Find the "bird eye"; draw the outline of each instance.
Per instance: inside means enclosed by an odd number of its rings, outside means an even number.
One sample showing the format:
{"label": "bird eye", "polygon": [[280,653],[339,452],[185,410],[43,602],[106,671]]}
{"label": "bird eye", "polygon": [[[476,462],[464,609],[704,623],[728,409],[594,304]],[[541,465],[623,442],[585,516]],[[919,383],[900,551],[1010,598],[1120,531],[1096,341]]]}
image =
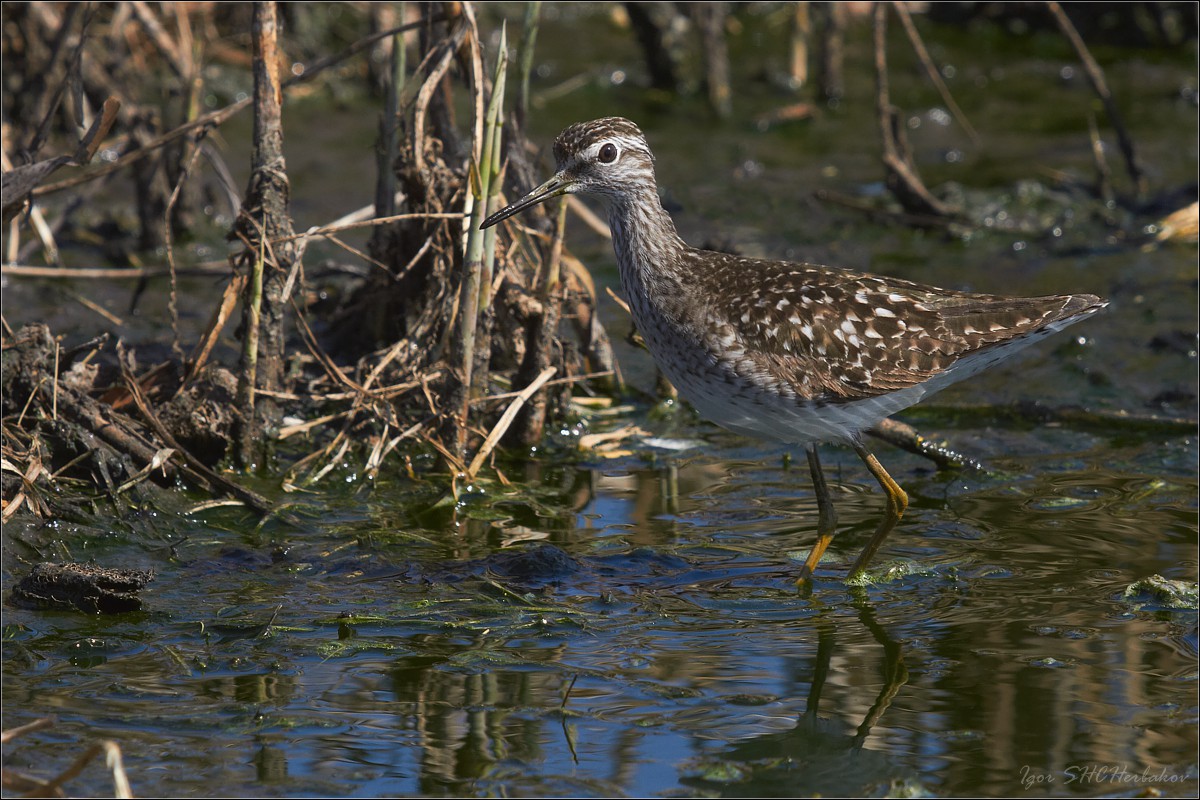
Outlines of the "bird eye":
{"label": "bird eye", "polygon": [[618,156],[618,149],[613,143],[606,143],[599,149],[598,158],[601,163],[610,164],[616,161]]}

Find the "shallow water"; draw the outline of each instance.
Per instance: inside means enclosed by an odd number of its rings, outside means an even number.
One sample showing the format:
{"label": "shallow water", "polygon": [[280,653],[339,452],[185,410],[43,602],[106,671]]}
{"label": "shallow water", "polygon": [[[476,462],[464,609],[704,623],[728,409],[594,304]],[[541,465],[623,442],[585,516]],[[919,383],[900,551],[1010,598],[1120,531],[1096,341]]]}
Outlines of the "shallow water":
{"label": "shallow water", "polygon": [[[487,475],[456,503],[445,503],[437,463],[416,458],[416,481],[395,470],[369,485],[349,462],[315,494],[300,495],[299,529],[226,508],[186,513],[204,498],[181,493],[88,522],[16,520],[4,528],[5,587],[38,560],[78,560],[156,570],[143,613],[109,617],[4,609],[4,728],[53,713],[56,726],[6,746],[6,767],[48,776],[66,767],[90,741],[117,740],[139,795],[557,796],[1032,795],[1196,794],[1197,616],[1124,591],[1149,575],[1196,581],[1198,438],[1187,426],[1141,424],[1116,413],[1196,418],[1196,248],[1144,249],[1095,220],[1079,200],[1060,205],[1034,191],[1064,222],[1059,237],[980,232],[965,240],[878,224],[811,199],[816,187],[869,194],[879,173],[867,97],[854,98],[810,123],[760,133],[749,123],[712,124],[698,100],[667,104],[637,89],[637,52],[599,17],[568,18],[562,9],[542,33],[551,70],[540,90],[568,78],[595,47],[598,76],[625,69],[625,84],[600,83],[550,102],[535,117],[536,138],[547,143],[564,121],[618,112],[638,119],[657,151],[659,175],[686,240],[721,239],[751,254],[832,262],[960,288],[1013,293],[1094,291],[1112,300],[1106,312],[901,416],[986,468],[938,473],[926,460],[880,445],[874,450],[911,497],[909,512],[879,555],[870,585],[846,585],[845,569],[873,531],[884,502],[872,478],[849,449],[823,450],[841,525],[808,597],[791,583],[815,536],[816,507],[802,454],[721,432],[683,412],[635,406],[625,415],[587,417],[591,431],[635,422],[650,432],[611,454],[572,449],[579,427],[558,434],[536,458],[508,453],[499,464],[511,487]],[[1092,102],[1084,84],[1059,79],[1070,57],[1039,38],[957,41],[953,30],[944,33],[934,57],[958,65],[957,98],[987,137],[986,155],[972,152],[954,131],[910,132],[931,185],[954,179],[1002,198],[1022,178],[1042,178],[1034,163],[1090,176],[1085,124],[1064,128]],[[1196,109],[1170,96],[1195,75],[1193,57],[1127,52],[1106,64],[1159,190],[1196,175]],[[369,202],[370,183],[324,170],[320,190],[296,180],[298,229]],[[737,104],[749,118],[792,99],[756,76],[746,43]],[[54,294],[19,283],[5,287],[5,320],[48,319]],[[917,120],[929,120],[934,95],[901,68],[892,92]],[[333,119],[354,129],[340,139],[361,144],[375,112],[335,114],[313,104],[296,108],[296,119]],[[570,243],[602,275],[615,282],[609,246],[579,228]],[[1035,400],[1052,409],[1078,405],[1101,413],[1040,424],[1015,404]],[[289,138],[289,167],[328,158],[329,130],[308,153],[300,123]],[[622,367],[635,386],[650,387],[653,369],[643,353],[622,349]],[[98,763],[67,786],[77,796],[111,791]],[[592,33],[569,58],[549,44],[584,25]],[[766,71],[773,41],[752,18],[741,42],[763,41]],[[370,174],[370,154],[356,144],[345,157]],[[146,311],[125,333],[149,331],[158,315]],[[606,307],[613,338],[623,337],[626,321]],[[935,155],[952,146],[967,154],[952,164]]]}
{"label": "shallow water", "polygon": [[[1194,570],[1196,480],[1184,469],[1154,482],[1120,468],[1097,469],[1093,451],[1136,461],[1140,447],[1114,447],[1098,439],[1048,457],[1027,432],[992,431],[1010,452],[990,475],[929,475],[915,457],[890,459],[914,503],[876,572],[896,575],[866,589],[843,583],[846,561],[870,534],[882,502],[849,453],[831,459],[843,529],[809,598],[796,594],[791,581],[812,538],[815,510],[804,474],[730,436],[697,430],[706,446],[668,456],[642,454],[562,469],[536,508],[521,491],[490,487],[459,507],[457,524],[422,529],[391,499],[409,488],[382,484],[367,497],[325,509],[309,529],[252,532],[253,520],[236,513],[205,512],[191,523],[157,511],[124,532],[59,526],[8,530],[9,549],[55,556],[70,543],[74,559],[129,557],[142,524],[172,550],[168,559],[143,544],[140,564],[159,570],[144,613],[111,618],[10,610],[6,614],[5,725],[53,712],[60,723],[33,747],[11,747],[13,768],[69,761],[79,739],[116,738],[141,793],[177,795],[235,794],[642,795],[676,791],[740,795],[855,794],[888,791],[1013,794],[1033,775],[1057,792],[1106,794],[1130,788],[1111,781],[1068,783],[1072,771],[1113,767],[1165,775],[1152,784],[1174,795],[1195,787],[1195,615],[1122,599],[1130,580],[1154,574],[1186,579]],[[543,558],[514,564],[477,560],[515,539]],[[86,793],[103,791],[104,779],[93,773]]]}

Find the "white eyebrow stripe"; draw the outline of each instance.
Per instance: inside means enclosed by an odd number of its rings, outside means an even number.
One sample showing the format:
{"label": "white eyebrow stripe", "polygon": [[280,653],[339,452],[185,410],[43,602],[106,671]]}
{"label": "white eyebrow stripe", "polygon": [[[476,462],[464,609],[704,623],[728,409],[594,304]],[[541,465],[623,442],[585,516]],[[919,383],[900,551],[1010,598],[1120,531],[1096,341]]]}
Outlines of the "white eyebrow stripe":
{"label": "white eyebrow stripe", "polygon": [[610,143],[615,144],[622,153],[630,150],[643,152],[649,154],[643,142],[639,138],[623,135],[610,135],[603,138],[588,148],[587,153],[590,159],[598,156],[600,148],[605,144]]}

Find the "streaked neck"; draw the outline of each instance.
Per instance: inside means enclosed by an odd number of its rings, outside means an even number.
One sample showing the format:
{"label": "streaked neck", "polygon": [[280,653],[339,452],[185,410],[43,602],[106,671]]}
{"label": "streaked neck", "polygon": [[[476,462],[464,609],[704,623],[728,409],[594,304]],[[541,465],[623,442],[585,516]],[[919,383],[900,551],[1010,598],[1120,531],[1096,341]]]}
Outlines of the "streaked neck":
{"label": "streaked neck", "polygon": [[635,284],[650,288],[665,278],[678,278],[675,267],[679,262],[679,255],[687,247],[677,233],[671,218],[662,206],[656,192],[651,189],[637,194],[608,199],[609,222],[613,237],[614,248],[622,278],[627,290],[632,291]]}

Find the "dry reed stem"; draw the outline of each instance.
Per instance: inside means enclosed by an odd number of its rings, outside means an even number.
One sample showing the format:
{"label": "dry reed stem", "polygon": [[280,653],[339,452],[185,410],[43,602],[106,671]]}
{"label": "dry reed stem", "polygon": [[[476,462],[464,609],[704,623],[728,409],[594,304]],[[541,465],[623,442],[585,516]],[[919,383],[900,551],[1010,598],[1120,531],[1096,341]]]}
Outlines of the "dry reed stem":
{"label": "dry reed stem", "polygon": [[130,5],[139,22],[148,35],[151,41],[177,77],[183,79],[189,74],[190,70],[180,47],[175,44],[146,3],[141,0],[134,0]]}
{"label": "dry reed stem", "polygon": [[436,418],[431,416],[411,426],[388,442],[384,448],[382,453],[381,460],[387,456],[401,441],[414,435]]}
{"label": "dry reed stem", "polygon": [[336,467],[338,462],[346,453],[351,443],[349,436],[341,436],[341,443],[336,454],[332,456],[324,466],[307,480],[306,482],[310,484],[316,483]]}
{"label": "dry reed stem", "polygon": [[[546,381],[543,385],[548,386],[560,385],[567,383],[575,383],[597,378],[610,376],[614,375],[614,370],[603,370],[580,375],[570,376]],[[513,398],[522,395],[522,390],[477,398],[471,402],[475,404],[480,404]]]}
{"label": "dry reed stem", "polygon": [[6,744],[22,736],[54,725],[56,721],[54,717],[43,717],[21,726],[4,730],[0,735],[0,744]]}
{"label": "dry reed stem", "polygon": [[[368,397],[374,400],[389,400],[423,386],[425,382],[439,379],[442,375],[441,370],[435,370],[419,379],[376,389],[372,389],[365,392]],[[364,392],[354,391],[350,392],[338,392],[319,394],[299,395],[291,392],[260,390],[259,394],[272,397],[278,399],[296,401],[306,399],[316,402],[327,402],[347,400],[363,396]]]}
{"label": "dry reed stem", "polygon": [[281,427],[275,437],[279,440],[283,440],[297,434],[306,432],[325,423],[339,419],[349,414],[355,413],[358,409],[353,408],[309,420],[302,423]]}
{"label": "dry reed stem", "polygon": [[484,158],[484,128],[485,118],[484,75],[482,55],[482,44],[479,39],[479,32],[472,3],[468,2],[461,5],[467,23],[469,35],[471,76],[474,110],[472,137],[472,154],[474,163],[482,165]]}
{"label": "dry reed stem", "polygon": [[433,68],[419,89],[414,106],[413,131],[413,156],[419,173],[424,175],[429,171],[425,159],[425,129],[428,107],[441,80],[448,70],[454,55],[458,50],[467,32],[467,24],[460,20],[452,32],[435,48],[430,53],[431,57],[440,47],[441,54]]}
{"label": "dry reed stem", "polygon": [[461,212],[418,212],[392,215],[388,217],[368,219],[342,224],[334,224],[317,228],[312,228],[304,233],[275,238],[270,241],[276,244],[305,238],[313,236],[323,236],[327,234],[365,227],[372,227],[389,224],[396,221],[419,219],[463,219],[466,215]]}
{"label": "dry reed stem", "polygon": [[[90,746],[65,769],[56,776],[48,780],[42,780],[7,769],[2,772],[4,790],[11,792],[19,792],[24,796],[47,797],[66,797],[61,787],[70,780],[78,776],[95,757],[104,753],[106,766],[112,774],[114,796],[122,799],[134,797],[125,768],[119,745],[112,740],[104,740]],[[4,731],[0,743],[6,744],[22,736],[55,725],[55,719],[49,717],[39,719],[25,725]]]}
{"label": "dry reed stem", "polygon": [[1091,145],[1091,152],[1097,176],[1097,191],[1101,200],[1110,204],[1114,198],[1112,186],[1111,175],[1104,152],[1103,142],[1101,138],[1094,113],[1088,112],[1089,137]]}
{"label": "dry reed stem", "polygon": [[886,182],[892,194],[907,211],[936,216],[951,216],[948,207],[932,195],[922,181],[913,164],[896,111],[890,102],[886,49],[887,5],[877,4],[874,10],[873,28],[874,60],[876,79],[876,113],[882,139],[882,160],[887,174]]}
{"label": "dry reed stem", "polygon": [[544,369],[526,388],[519,393],[495,425],[479,449],[466,472],[468,479],[473,480],[484,461],[497,445],[529,398],[543,386],[557,371],[557,367],[549,366]]}
{"label": "dry reed stem", "polygon": [[176,452],[170,448],[161,448],[155,454],[151,462],[146,465],[128,480],[115,489],[114,494],[122,494],[147,478],[156,470],[164,466]]}
{"label": "dry reed stem", "polygon": [[180,386],[180,391],[196,376],[206,363],[218,339],[228,320],[233,314],[247,278],[245,274],[234,274],[226,286],[220,303],[212,315],[204,333],[193,352],[190,366]]}
{"label": "dry reed stem", "polygon": [[567,196],[568,206],[577,217],[596,233],[608,240],[612,240],[612,233],[607,223],[583,203],[579,198],[572,196]]}
{"label": "dry reed stem", "polygon": [[[47,267],[31,265],[5,264],[0,266],[0,274],[16,277],[76,279],[113,280],[137,279],[167,277],[171,271],[166,268],[146,268],[130,267],[126,268],[86,267]],[[227,262],[210,262],[179,270],[177,274],[188,275],[211,275],[227,272],[229,267]]]}

